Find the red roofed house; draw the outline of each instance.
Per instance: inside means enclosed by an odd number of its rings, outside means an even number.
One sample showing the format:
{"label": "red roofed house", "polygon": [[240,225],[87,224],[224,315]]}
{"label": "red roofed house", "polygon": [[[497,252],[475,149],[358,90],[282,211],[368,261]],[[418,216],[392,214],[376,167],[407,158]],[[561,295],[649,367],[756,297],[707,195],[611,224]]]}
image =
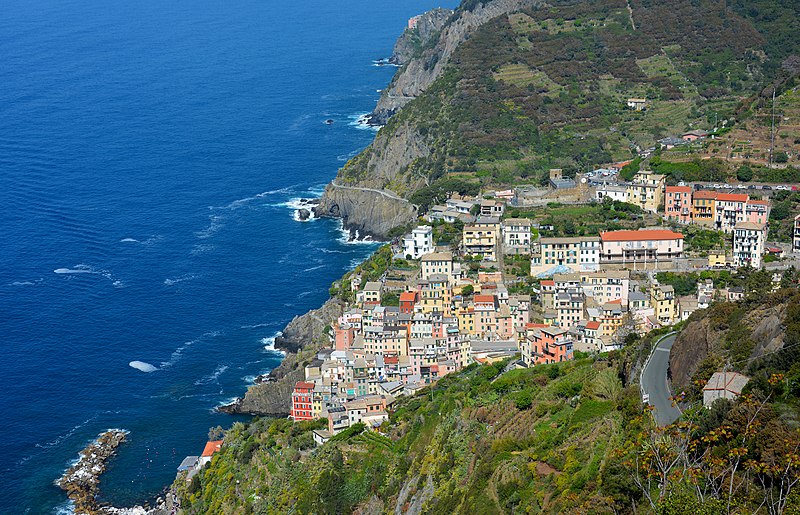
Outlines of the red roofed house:
{"label": "red roofed house", "polygon": [[218,440],[216,441],[208,441],[205,446],[204,450],[201,456],[198,461],[199,468],[201,468],[211,461],[213,454],[220,451],[224,440]]}
{"label": "red roofed house", "polygon": [[521,346],[522,360],[530,366],[541,364],[562,362],[573,358],[573,340],[569,336],[566,329],[553,327],[546,327],[529,332],[527,345]]}
{"label": "red roofed house", "polygon": [[311,382],[300,381],[296,383],[291,399],[291,409],[290,418],[296,421],[303,420],[313,420],[312,409],[312,397],[315,384]]}
{"label": "red roofed house", "polygon": [[414,311],[414,307],[418,300],[418,292],[413,291],[411,292],[404,292],[400,294],[399,303],[399,309],[401,313],[411,314]]}
{"label": "red roofed house", "polygon": [[691,223],[692,216],[692,188],[687,186],[666,186],[665,215],[667,219],[686,224]]}
{"label": "red roofed house", "polygon": [[622,230],[601,232],[600,238],[601,242],[601,264],[634,264],[641,263],[645,265],[649,262],[670,261],[683,256],[683,240],[684,236],[680,233],[669,230]]}
{"label": "red roofed house", "polygon": [[722,193],[718,193],[716,199],[714,214],[714,227],[727,233],[731,233],[738,223],[746,221],[746,216],[745,207],[749,198],[747,194]]}

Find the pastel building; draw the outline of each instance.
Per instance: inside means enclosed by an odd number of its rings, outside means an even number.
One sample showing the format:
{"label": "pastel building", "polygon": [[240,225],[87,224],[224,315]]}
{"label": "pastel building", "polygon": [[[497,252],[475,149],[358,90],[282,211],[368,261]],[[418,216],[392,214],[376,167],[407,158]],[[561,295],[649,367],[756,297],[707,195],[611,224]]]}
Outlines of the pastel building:
{"label": "pastel building", "polygon": [[505,254],[529,254],[531,249],[531,220],[523,218],[521,219],[507,219],[502,223],[503,246]]}
{"label": "pastel building", "polygon": [[713,191],[700,190],[695,192],[692,197],[692,212],[691,216],[693,224],[709,227],[714,226],[715,208],[717,193]]}
{"label": "pastel building", "polygon": [[636,174],[631,182],[627,187],[627,202],[638,206],[645,211],[656,212],[663,202],[664,196],[665,176],[648,171],[643,171]]}
{"label": "pastel building", "polygon": [[453,273],[453,258],[451,253],[447,252],[438,252],[424,255],[421,259],[421,278],[425,280],[429,279],[433,274],[444,275],[450,277]]}
{"label": "pastel building", "polygon": [[523,362],[529,366],[541,364],[556,363],[572,359],[573,355],[573,340],[565,328],[549,327],[537,328],[533,332],[528,332],[527,342],[523,347],[521,351],[521,358]]}
{"label": "pastel building", "polygon": [[547,272],[555,268],[561,269],[566,268],[573,271],[592,271],[597,270],[600,262],[600,237],[549,238],[541,238],[539,254],[532,256],[531,269],[531,274],[535,275]]}
{"label": "pastel building", "polygon": [[316,385],[312,382],[301,381],[297,382],[291,396],[291,409],[290,416],[294,421],[305,420],[313,420],[313,408],[312,404],[313,392]]}
{"label": "pastel building", "polygon": [[692,188],[687,186],[667,186],[665,198],[665,217],[669,220],[686,224],[691,223],[692,219]]}
{"label": "pastel building", "polygon": [[600,260],[602,264],[618,264],[631,265],[653,263],[672,260],[683,257],[683,234],[669,230],[626,230],[602,232],[600,236],[601,244],[601,251]]}
{"label": "pastel building", "polygon": [[734,228],[733,239],[733,259],[734,265],[738,267],[745,266],[751,266],[755,268],[760,268],[762,264],[762,257],[764,253],[765,239],[765,226],[762,224],[756,224],[748,222],[741,222]]}

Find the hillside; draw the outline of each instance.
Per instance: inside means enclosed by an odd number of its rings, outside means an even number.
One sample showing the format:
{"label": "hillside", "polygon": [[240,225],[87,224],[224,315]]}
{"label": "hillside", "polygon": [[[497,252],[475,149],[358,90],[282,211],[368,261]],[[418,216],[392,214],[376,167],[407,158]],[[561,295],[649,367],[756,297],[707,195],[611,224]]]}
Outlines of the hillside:
{"label": "hillside", "polygon": [[[184,513],[624,513],[797,513],[800,501],[796,486],[800,480],[800,352],[800,296],[794,287],[769,294],[755,293],[739,304],[721,303],[696,314],[679,336],[684,345],[695,345],[700,326],[727,323],[708,355],[728,358],[733,368],[748,373],[753,378],[738,401],[718,401],[709,411],[695,401],[702,398],[697,388],[688,388],[682,402],[684,415],[676,424],[659,429],[643,409],[637,383],[624,384],[622,378],[637,377],[636,366],[647,354],[656,334],[640,339],[632,335],[621,352],[595,358],[579,355],[575,361],[512,370],[504,364],[472,365],[460,373],[448,375],[415,396],[400,398],[380,431],[368,431],[359,423],[315,448],[312,430],[326,427],[326,421],[292,423],[288,420],[264,418],[234,425],[225,435],[223,450],[189,483],[180,478],[175,483]],[[718,369],[699,353],[701,364],[692,375],[696,379]],[[771,331],[780,326],[780,342]]]}
{"label": "hillside", "polygon": [[[754,116],[759,119],[765,105],[764,90],[775,86],[780,94],[794,87],[799,70],[792,55],[800,54],[797,32],[800,7],[795,3],[762,0],[754,3],[677,1],[668,4],[641,0],[596,0],[580,3],[499,0],[464,2],[439,32],[438,40],[423,47],[398,72],[379,103],[375,115],[388,121],[371,146],[340,169],[335,183],[351,187],[390,191],[424,209],[444,191],[542,182],[547,168],[559,166],[569,175],[590,166],[631,158],[633,151],[653,146],[658,139],[694,128],[711,130],[715,121],[728,128]],[[342,216],[351,227],[385,236],[388,226],[413,219],[417,213],[400,200],[384,219],[379,211],[363,217],[346,197],[355,196],[360,202],[376,196],[370,192],[329,187],[319,210],[321,214]],[[781,142],[792,148],[793,93],[785,98],[787,117]],[[627,109],[626,100],[634,96],[648,99],[645,111]]]}

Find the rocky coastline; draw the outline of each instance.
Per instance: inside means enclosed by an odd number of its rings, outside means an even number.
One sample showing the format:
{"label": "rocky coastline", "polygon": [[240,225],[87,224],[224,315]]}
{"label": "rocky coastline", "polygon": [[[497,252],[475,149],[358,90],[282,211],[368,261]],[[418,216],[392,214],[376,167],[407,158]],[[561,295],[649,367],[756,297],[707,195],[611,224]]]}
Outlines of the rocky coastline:
{"label": "rocky coastline", "polygon": [[99,515],[160,515],[170,513],[167,501],[162,498],[157,499],[155,507],[138,506],[130,508],[118,508],[101,503],[97,499],[100,477],[106,469],[108,460],[115,455],[118,447],[126,440],[128,431],[117,429],[109,429],[101,434],[80,452],[79,458],[75,464],[68,468],[62,476],[56,481],[56,485],[66,492],[68,497],[72,503],[76,514]]}
{"label": "rocky coastline", "polygon": [[336,298],[331,298],[319,308],[300,316],[295,317],[275,340],[275,348],[286,352],[286,356],[280,365],[265,375],[257,378],[254,384],[250,386],[244,396],[229,404],[216,409],[224,413],[282,417],[289,416],[291,393],[295,383],[304,379],[304,367],[315,358],[317,352],[328,343],[327,331],[331,321],[337,318],[344,312],[345,306],[344,302]]}

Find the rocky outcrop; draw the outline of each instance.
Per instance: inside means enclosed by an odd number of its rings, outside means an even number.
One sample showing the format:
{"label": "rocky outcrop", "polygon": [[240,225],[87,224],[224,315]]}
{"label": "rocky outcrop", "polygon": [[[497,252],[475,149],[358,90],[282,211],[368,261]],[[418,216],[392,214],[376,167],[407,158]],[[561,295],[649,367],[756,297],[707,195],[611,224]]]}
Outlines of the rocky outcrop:
{"label": "rocky outcrop", "polygon": [[351,237],[358,238],[370,237],[380,240],[386,240],[390,231],[395,227],[406,225],[417,218],[417,207],[392,193],[379,190],[358,187],[342,186],[332,183],[327,187],[321,200],[315,211],[317,216],[342,218],[345,229],[350,231]]}
{"label": "rocky outcrop", "polygon": [[275,347],[288,352],[282,363],[267,375],[257,379],[256,384],[249,387],[244,397],[237,400],[233,403],[219,408],[219,411],[231,414],[245,414],[284,417],[290,413],[291,394],[295,383],[304,379],[304,367],[315,358],[317,352],[329,342],[324,329],[343,313],[345,305],[340,299],[329,299],[323,306],[293,319],[275,341]]}
{"label": "rocky outcrop", "polygon": [[431,43],[433,39],[439,35],[439,32],[454,13],[451,9],[437,8],[426,12],[419,16],[414,29],[406,29],[398,39],[394,46],[392,55],[389,60],[389,63],[401,66],[406,64],[418,53]]}
{"label": "rocky outcrop", "polygon": [[[701,311],[702,316],[689,322],[677,337],[670,353],[670,372],[673,386],[677,389],[688,386],[702,361],[711,354],[723,356],[726,336],[729,328],[716,326],[719,322],[714,315],[719,310],[723,310],[722,306],[714,306],[708,310]],[[784,328],[783,321],[786,315],[787,304],[757,306],[746,313],[742,322],[748,329],[750,339],[754,344],[750,357],[754,358],[781,348],[783,344]]]}
{"label": "rocky outcrop", "polygon": [[495,0],[484,3],[480,2],[471,10],[460,9],[440,31],[437,43],[426,49],[417,57],[411,61],[395,75],[390,86],[383,91],[377,106],[373,113],[373,122],[383,125],[388,118],[409,101],[422,93],[438,78],[449,63],[453,52],[478,27],[496,17],[517,11],[522,8],[545,3],[538,0]]}

